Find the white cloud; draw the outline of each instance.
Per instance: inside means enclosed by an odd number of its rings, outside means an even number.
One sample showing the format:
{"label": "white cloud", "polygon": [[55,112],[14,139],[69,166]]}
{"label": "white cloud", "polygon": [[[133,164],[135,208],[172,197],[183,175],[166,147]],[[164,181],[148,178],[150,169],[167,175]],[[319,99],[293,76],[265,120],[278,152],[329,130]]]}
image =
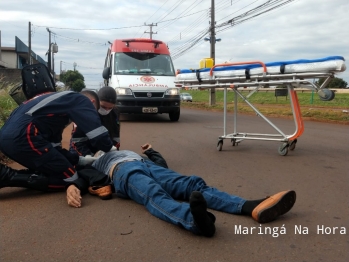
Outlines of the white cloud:
{"label": "white cloud", "polygon": [[[85,77],[85,81],[88,87],[97,87],[102,80],[101,76],[107,49],[107,42],[117,38],[142,37],[150,37],[144,31],[149,31],[150,27],[143,24],[158,23],[153,28],[153,38],[168,42],[171,52],[177,52],[178,48],[202,31],[208,28],[210,19],[209,14],[210,0],[181,1],[177,0],[161,1],[142,0],[126,1],[93,0],[85,1],[80,0],[55,2],[42,0],[19,1],[0,1],[0,25],[2,46],[14,47],[15,36],[19,37],[24,43],[28,43],[28,22],[33,23],[32,44],[33,51],[44,58],[48,48],[48,34],[46,27],[58,35],[51,40],[58,44],[59,51],[55,56],[55,70],[59,71],[61,63],[64,70],[73,69],[73,62],[77,63],[77,68]],[[216,43],[216,62],[258,60],[266,62],[301,59],[312,59],[335,55],[339,55],[349,59],[349,35],[345,27],[349,24],[349,0],[296,0],[287,5],[220,32],[215,35],[223,40]],[[216,0],[216,26],[267,1],[265,0]],[[196,46],[174,61],[175,68],[198,68],[200,59],[210,56],[210,44],[201,40]],[[349,83],[349,70],[337,76],[339,76]],[[102,30],[70,30],[74,29],[107,29],[125,27],[124,29]],[[167,21],[178,17],[184,17],[177,20]]]}

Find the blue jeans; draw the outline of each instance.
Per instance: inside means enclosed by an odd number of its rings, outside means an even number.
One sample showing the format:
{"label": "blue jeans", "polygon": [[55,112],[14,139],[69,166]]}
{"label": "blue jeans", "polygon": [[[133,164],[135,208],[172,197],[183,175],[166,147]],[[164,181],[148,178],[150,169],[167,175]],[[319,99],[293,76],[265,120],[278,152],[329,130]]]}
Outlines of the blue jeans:
{"label": "blue jeans", "polygon": [[234,214],[240,214],[242,206],[246,200],[236,196],[230,195],[215,188],[207,186],[202,178],[195,176],[183,176],[169,169],[164,168],[146,160],[145,162],[137,161],[121,163],[113,170],[113,181],[115,188],[117,194],[122,197],[129,198],[142,205],[144,205],[151,214],[163,220],[182,227],[194,233],[200,233],[194,222],[193,217],[190,211],[190,207],[188,203],[175,201],[189,201],[190,194],[194,191],[200,191],[203,195],[207,203],[208,208]]}

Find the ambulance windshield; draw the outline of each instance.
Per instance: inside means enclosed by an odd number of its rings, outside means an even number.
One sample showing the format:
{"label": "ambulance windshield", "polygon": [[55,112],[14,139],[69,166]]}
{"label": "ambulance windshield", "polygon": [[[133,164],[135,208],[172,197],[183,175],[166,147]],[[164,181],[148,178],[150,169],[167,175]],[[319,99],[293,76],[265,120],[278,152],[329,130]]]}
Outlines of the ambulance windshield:
{"label": "ambulance windshield", "polygon": [[175,71],[173,67],[172,61],[170,56],[168,55],[149,53],[133,53],[116,53],[114,60],[114,74],[123,75],[148,75],[171,76],[175,76]]}

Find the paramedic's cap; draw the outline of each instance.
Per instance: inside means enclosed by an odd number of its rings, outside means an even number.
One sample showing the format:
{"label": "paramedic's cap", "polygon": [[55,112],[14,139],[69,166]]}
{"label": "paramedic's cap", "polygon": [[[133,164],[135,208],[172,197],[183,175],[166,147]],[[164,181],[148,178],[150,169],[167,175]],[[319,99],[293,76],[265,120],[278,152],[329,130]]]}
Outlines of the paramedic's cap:
{"label": "paramedic's cap", "polygon": [[111,103],[116,104],[116,99],[117,97],[116,92],[114,88],[107,86],[105,86],[98,90],[98,96],[100,101],[103,101]]}

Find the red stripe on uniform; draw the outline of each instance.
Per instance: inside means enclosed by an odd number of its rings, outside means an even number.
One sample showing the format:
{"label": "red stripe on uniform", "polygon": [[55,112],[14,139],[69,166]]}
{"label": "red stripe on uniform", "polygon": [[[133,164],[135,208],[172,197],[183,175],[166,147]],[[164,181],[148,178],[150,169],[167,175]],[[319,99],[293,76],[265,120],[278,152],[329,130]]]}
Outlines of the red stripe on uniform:
{"label": "red stripe on uniform", "polygon": [[65,172],[62,173],[68,178],[72,177],[70,176]]}
{"label": "red stripe on uniform", "polygon": [[42,154],[39,150],[35,148],[31,140],[30,134],[30,130],[32,125],[32,123],[30,123],[27,128],[27,139],[29,144],[33,151],[37,152],[39,155],[43,155]]}
{"label": "red stripe on uniform", "polygon": [[48,185],[49,188],[65,188],[65,186],[53,185]]}

